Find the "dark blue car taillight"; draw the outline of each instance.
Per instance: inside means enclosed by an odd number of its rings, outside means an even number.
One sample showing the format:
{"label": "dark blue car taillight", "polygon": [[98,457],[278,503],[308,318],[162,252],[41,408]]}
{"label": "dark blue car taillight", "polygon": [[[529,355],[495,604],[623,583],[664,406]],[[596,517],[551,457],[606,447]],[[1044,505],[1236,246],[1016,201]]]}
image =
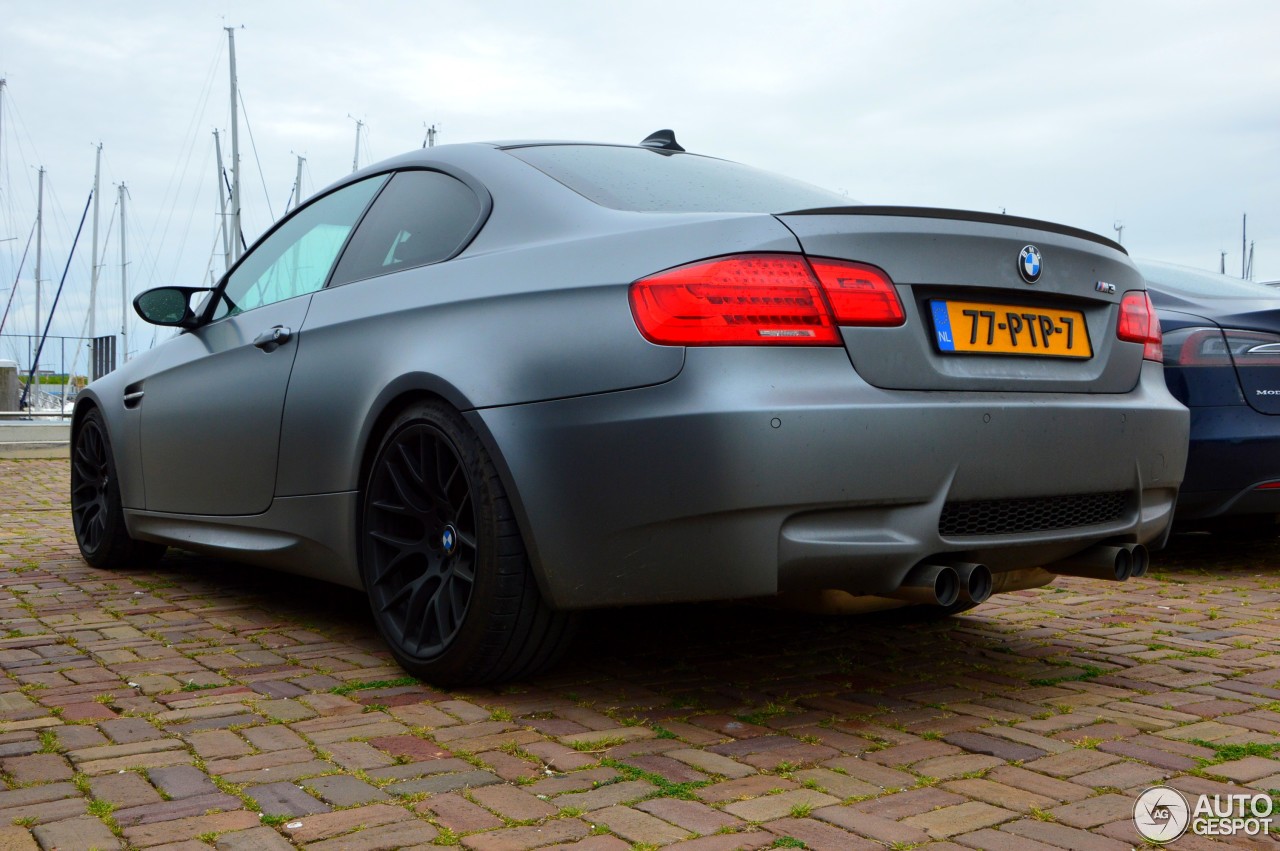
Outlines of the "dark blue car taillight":
{"label": "dark blue car taillight", "polygon": [[1280,414],[1280,335],[1257,331],[1211,327],[1187,327],[1167,330],[1164,334],[1166,378],[1171,391],[1183,403],[1193,407],[1248,404],[1262,413]]}

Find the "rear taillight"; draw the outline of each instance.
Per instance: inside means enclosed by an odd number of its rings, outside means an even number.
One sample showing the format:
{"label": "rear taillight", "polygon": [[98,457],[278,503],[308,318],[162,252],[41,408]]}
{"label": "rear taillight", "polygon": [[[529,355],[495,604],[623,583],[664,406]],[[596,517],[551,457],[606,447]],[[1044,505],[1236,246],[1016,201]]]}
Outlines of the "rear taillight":
{"label": "rear taillight", "polygon": [[898,326],[905,321],[904,311],[895,289],[887,274],[877,268],[863,264],[812,257],[809,262],[817,275],[831,306],[838,324],[864,326]]}
{"label": "rear taillight", "polygon": [[838,325],[898,325],[904,321],[903,310],[888,275],[871,266],[821,258],[811,262],[799,254],[743,254],[699,262],[671,269],[632,283],[630,290],[631,309],[640,332],[651,342],[672,345],[839,345]]}
{"label": "rear taillight", "polygon": [[1269,367],[1280,366],[1280,335],[1264,332],[1236,329],[1224,329],[1223,334],[1226,340],[1228,350],[1233,361],[1237,367]]}
{"label": "rear taillight", "polygon": [[1120,313],[1117,329],[1117,337],[1122,340],[1144,344],[1143,355],[1144,359],[1161,362],[1163,358],[1160,324],[1147,291],[1129,291],[1124,294],[1120,306]]}
{"label": "rear taillight", "polygon": [[1169,363],[1177,366],[1244,367],[1280,367],[1280,335],[1250,330],[1195,327],[1170,330],[1162,336]]}
{"label": "rear taillight", "polygon": [[1220,329],[1203,327],[1171,329],[1163,334],[1163,344],[1168,364],[1183,367],[1231,367],[1232,365],[1225,338]]}

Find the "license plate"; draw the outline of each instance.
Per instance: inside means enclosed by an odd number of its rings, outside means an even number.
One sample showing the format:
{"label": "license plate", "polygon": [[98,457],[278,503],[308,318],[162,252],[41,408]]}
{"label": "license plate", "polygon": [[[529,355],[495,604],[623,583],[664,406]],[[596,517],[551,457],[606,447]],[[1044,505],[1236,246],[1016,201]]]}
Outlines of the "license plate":
{"label": "license plate", "polygon": [[1081,311],[1049,309],[966,301],[932,300],[930,304],[938,349],[944,353],[967,353],[1077,358],[1086,359],[1093,356],[1084,315]]}

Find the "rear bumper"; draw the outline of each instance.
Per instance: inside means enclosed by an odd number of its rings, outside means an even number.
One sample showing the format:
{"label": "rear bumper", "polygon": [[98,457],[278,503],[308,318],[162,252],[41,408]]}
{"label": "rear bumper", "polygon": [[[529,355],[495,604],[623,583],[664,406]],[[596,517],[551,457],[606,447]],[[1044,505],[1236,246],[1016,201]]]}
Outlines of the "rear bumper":
{"label": "rear bumper", "polygon": [[[490,443],[513,498],[544,594],[561,609],[766,596],[785,590],[836,588],[860,594],[893,590],[912,566],[930,555],[982,561],[998,572],[1050,563],[1098,541],[1159,543],[1168,526],[1186,458],[1188,412],[1168,394],[1158,365],[1145,364],[1138,387],[1126,394],[977,393],[881,390],[861,381],[841,349],[689,349],[684,370],[671,382],[637,390],[471,412],[471,421]],[[943,537],[938,521],[947,502],[1034,498],[1122,492],[1119,514],[1088,526]]]}
{"label": "rear bumper", "polygon": [[1180,522],[1230,516],[1280,513],[1280,490],[1255,490],[1259,483],[1280,480],[1280,416],[1262,414],[1245,404],[1191,408],[1191,439],[1185,479],[1177,504],[1177,517]]}

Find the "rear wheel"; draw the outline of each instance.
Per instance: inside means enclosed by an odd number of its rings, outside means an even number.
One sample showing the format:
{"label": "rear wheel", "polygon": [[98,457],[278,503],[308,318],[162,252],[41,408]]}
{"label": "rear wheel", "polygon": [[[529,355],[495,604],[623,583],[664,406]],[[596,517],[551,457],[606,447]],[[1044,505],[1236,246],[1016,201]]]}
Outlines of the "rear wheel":
{"label": "rear wheel", "polygon": [[94,567],[112,569],[129,567],[144,568],[152,565],[164,554],[165,546],[131,538],[126,527],[115,464],[106,429],[100,411],[93,409],[88,411],[77,429],[71,452],[71,503],[73,526],[78,545],[85,561]]}
{"label": "rear wheel", "polygon": [[441,402],[423,402],[406,409],[391,424],[374,459],[363,494],[361,549],[361,571],[377,626],[400,665],[418,677],[442,683],[476,683],[530,676],[554,663],[568,644],[574,620],[570,614],[555,612],[542,600],[507,496],[489,456],[457,412]]}

